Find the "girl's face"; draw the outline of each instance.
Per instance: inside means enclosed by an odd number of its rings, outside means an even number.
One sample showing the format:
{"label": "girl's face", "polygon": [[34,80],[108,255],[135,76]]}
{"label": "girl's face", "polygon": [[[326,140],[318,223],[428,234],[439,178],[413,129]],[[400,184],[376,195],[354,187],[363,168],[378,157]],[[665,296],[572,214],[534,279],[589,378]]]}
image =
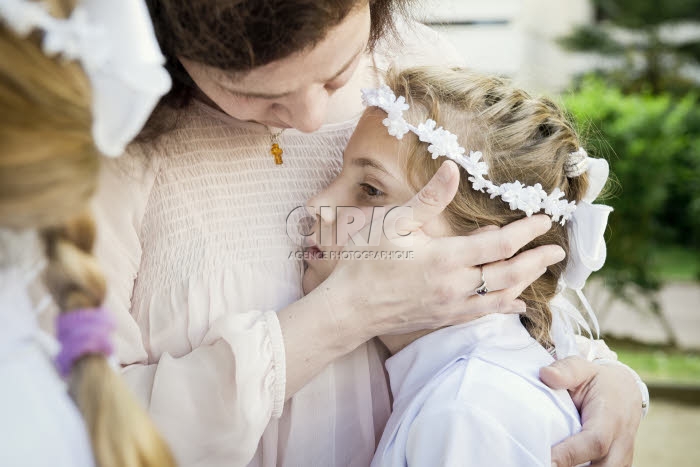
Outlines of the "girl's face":
{"label": "girl's face", "polygon": [[[331,274],[338,260],[329,253],[342,251],[347,243],[347,250],[353,250],[352,242],[344,241],[337,221],[347,224],[351,222],[344,213],[345,208],[357,208],[364,214],[365,224],[371,221],[374,208],[382,206],[388,211],[409,201],[416,193],[408,182],[400,152],[401,141],[390,135],[381,121],[387,116],[382,110],[369,109],[363,115],[344,152],[342,170],[338,177],[324,190],[309,200],[307,204],[315,216],[314,235],[309,238],[310,245],[307,249],[306,262],[307,266],[303,280],[303,290],[307,293],[321,283]],[[435,220],[424,226],[422,230],[433,237],[446,236],[450,234],[449,226],[443,216],[439,216]],[[357,230],[361,226],[354,224],[359,216],[352,216],[352,231]]]}
{"label": "girl's face", "polygon": [[336,91],[348,83],[361,61],[365,58],[370,31],[370,11],[368,2],[352,10],[343,21],[329,31],[325,39],[312,48],[254,69],[244,74],[237,75],[182,58],[181,63],[202,92],[225,112],[235,118],[246,121],[253,121],[277,128],[295,128],[304,132],[316,131],[323,123],[327,114],[329,99]]}

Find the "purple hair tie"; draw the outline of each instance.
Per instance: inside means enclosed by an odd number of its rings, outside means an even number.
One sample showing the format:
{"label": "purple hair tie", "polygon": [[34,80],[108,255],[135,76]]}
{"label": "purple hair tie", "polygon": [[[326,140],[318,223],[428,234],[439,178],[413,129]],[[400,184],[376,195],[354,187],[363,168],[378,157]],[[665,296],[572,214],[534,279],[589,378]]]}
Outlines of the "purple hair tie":
{"label": "purple hair tie", "polygon": [[109,357],[113,352],[113,348],[110,335],[115,326],[111,314],[101,307],[90,309],[83,309],[59,314],[57,321],[57,336],[61,346],[60,352],[56,358],[56,365],[61,376],[66,377],[70,372],[75,361],[88,354],[100,354]]}

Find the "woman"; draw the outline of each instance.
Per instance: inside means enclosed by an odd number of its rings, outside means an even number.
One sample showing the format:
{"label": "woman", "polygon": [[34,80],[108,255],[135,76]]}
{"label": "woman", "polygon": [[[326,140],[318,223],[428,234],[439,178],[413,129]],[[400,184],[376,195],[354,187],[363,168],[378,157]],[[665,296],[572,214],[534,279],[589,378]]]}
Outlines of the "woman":
{"label": "woman", "polygon": [[[123,1],[115,13],[109,2],[92,2],[90,9],[68,7],[71,2],[0,0],[0,205],[0,400],[1,466],[115,467],[120,466],[167,467],[174,464],[169,450],[108,361],[111,344],[108,336],[111,330],[108,311],[101,307],[105,294],[105,279],[91,252],[96,228],[86,207],[97,186],[100,153],[120,153],[145,120],[159,97],[169,88],[169,79],[162,66],[145,5],[139,0]],[[62,346],[54,364],[53,359],[55,340],[40,330],[30,296],[38,292],[35,278],[46,265],[45,281],[61,311],[56,330]],[[139,72],[140,82],[124,81],[120,70]],[[119,71],[112,66],[117,55],[122,54]],[[109,50],[96,61],[95,50]]]}
{"label": "woman", "polygon": [[[342,150],[362,111],[358,89],[378,82],[376,67],[448,61],[450,47],[430,30],[402,23],[396,26],[402,45],[389,40],[384,33],[392,28],[393,10],[402,8],[402,2],[279,0],[238,2],[155,0],[149,3],[158,38],[168,59],[176,87],[152,119],[148,137],[128,149],[125,161],[105,172],[99,203],[102,244],[98,247],[113,287],[109,304],[119,312],[119,354],[127,380],[144,401],[183,465],[368,465],[391,408],[383,369],[384,351],[371,337],[378,335],[436,328],[490,312],[521,312],[524,304],[513,299],[547,267],[564,259],[561,248],[549,245],[503,261],[549,227],[550,221],[534,217],[491,232],[453,240],[449,247],[439,238],[415,248],[415,261],[344,261],[316,291],[302,298],[300,261],[289,258],[298,248],[285,233],[285,221],[291,211],[328,183],[340,168]],[[611,387],[624,386],[630,395],[618,405],[623,411],[642,403],[631,376],[618,368],[595,369],[580,362],[561,368],[579,374],[555,382],[576,388],[579,376],[596,381],[607,398]],[[449,177],[437,178],[412,201],[417,229],[449,203]],[[640,416],[637,406],[634,415],[597,414],[631,427],[603,426],[633,438]],[[475,296],[482,263],[491,292],[483,297]],[[589,447],[574,443],[574,456]],[[449,276],[451,287],[436,286]],[[631,442],[620,450],[628,456]],[[401,267],[401,279],[391,272]]]}

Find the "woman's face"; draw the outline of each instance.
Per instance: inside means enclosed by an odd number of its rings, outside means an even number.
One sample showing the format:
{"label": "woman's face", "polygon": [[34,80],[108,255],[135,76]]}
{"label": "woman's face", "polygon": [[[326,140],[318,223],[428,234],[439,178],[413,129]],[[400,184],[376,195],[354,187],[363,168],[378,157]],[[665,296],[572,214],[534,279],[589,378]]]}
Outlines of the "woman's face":
{"label": "woman's face", "polygon": [[182,58],[181,62],[193,80],[204,94],[228,114],[240,120],[257,122],[277,128],[295,128],[304,132],[316,131],[324,123],[330,96],[350,80],[367,48],[370,31],[370,12],[368,2],[352,10],[342,22],[330,30],[324,39],[312,48],[254,69],[244,74],[235,74]]}
{"label": "woman's face", "polygon": [[[362,117],[343,154],[343,168],[337,178],[324,190],[309,200],[307,204],[311,212],[315,213],[314,235],[309,238],[305,259],[307,265],[303,279],[303,292],[307,293],[324,281],[332,272],[337,262],[337,257],[331,257],[331,252],[338,252],[344,249],[353,250],[352,244],[343,233],[346,229],[338,229],[338,223],[349,222],[343,212],[347,207],[358,208],[363,213],[366,222],[371,221],[374,207],[384,206],[387,211],[410,200],[417,193],[408,182],[404,169],[405,165],[400,155],[400,141],[389,134],[382,121],[387,115],[378,109],[369,109]],[[442,215],[422,228],[425,232],[434,237],[450,235],[449,226]],[[352,231],[362,226],[354,224],[358,219],[354,215]]]}

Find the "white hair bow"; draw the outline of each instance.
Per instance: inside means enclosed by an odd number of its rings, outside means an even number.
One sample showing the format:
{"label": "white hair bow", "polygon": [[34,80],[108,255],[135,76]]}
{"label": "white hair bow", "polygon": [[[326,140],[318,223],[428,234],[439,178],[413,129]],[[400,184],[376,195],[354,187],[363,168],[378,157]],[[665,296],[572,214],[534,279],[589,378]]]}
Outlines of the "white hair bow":
{"label": "white hair bow", "polygon": [[[607,251],[604,237],[609,215],[614,210],[609,205],[593,204],[603,188],[609,176],[609,166],[606,160],[586,157],[586,170],[589,180],[589,187],[583,199],[577,204],[577,208],[567,226],[570,246],[570,250],[566,269],[559,282],[560,291],[551,303],[553,318],[551,334],[558,358],[579,354],[574,337],[575,333],[580,333],[582,329],[592,336],[598,336],[600,332],[599,325],[594,313],[582,290],[590,274],[601,269],[605,262]],[[595,330],[595,335],[579,310],[565,297],[564,292],[566,288],[572,289],[582,303]]]}
{"label": "white hair bow", "polygon": [[67,59],[80,61],[90,81],[92,89],[93,138],[98,149],[106,155],[114,157],[122,154],[125,147],[140,131],[160,97],[170,89],[171,81],[167,71],[163,68],[164,58],[158,46],[148,12],[143,0],[82,0],[67,19],[59,19],[50,15],[42,3],[26,0],[0,0],[0,20],[18,35],[24,36],[36,29],[44,32],[42,47],[47,56],[60,55]]}

